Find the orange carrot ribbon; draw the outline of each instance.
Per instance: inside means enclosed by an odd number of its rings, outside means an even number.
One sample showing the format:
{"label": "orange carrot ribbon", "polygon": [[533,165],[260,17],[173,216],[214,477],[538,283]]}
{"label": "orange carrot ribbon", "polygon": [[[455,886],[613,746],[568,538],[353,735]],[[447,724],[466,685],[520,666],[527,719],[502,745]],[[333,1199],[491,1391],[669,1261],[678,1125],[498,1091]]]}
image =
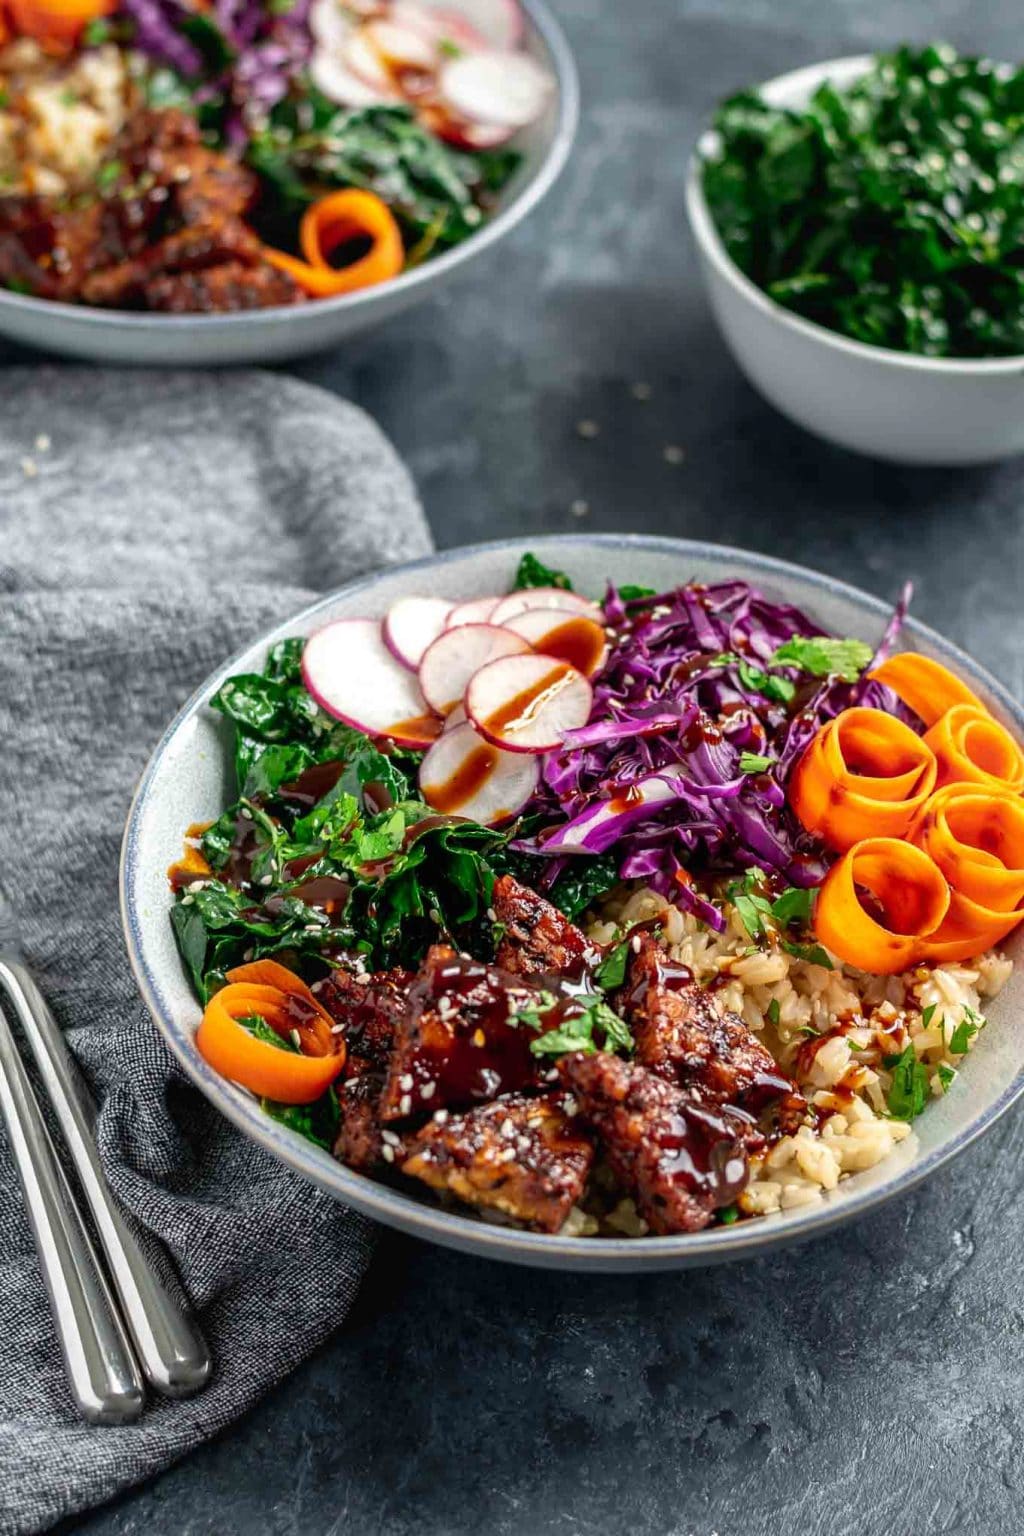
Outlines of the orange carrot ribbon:
{"label": "orange carrot ribbon", "polygon": [[1018,792],[1024,789],[1024,754],[1005,728],[981,705],[959,704],[946,710],[929,728],[923,739],[935,754],[938,765],[938,787],[957,782],[972,782],[989,788],[994,791],[1007,790]]}
{"label": "orange carrot ribbon", "polygon": [[[820,889],[815,910],[814,929],[820,942],[849,965],[878,975],[898,974],[916,961],[926,936],[937,931],[950,906],[950,890],[934,859],[914,845],[891,837],[867,838],[848,850],[833,866]],[[871,899],[871,910],[865,904],[865,894]]]}
{"label": "orange carrot ribbon", "polygon": [[959,704],[969,704],[983,710],[984,706],[974,693],[946,667],[933,659],[916,652],[903,652],[890,657],[868,674],[870,678],[887,686],[929,727],[949,709]]}
{"label": "orange carrot ribbon", "polygon": [[89,22],[110,14],[115,8],[115,0],[7,0],[6,8],[16,34],[29,37],[44,45],[63,51],[75,45]]}
{"label": "orange carrot ribbon", "polygon": [[[271,264],[292,276],[305,292],[314,297],[324,297],[353,291],[387,281],[400,273],[406,260],[400,228],[386,203],[373,193],[357,189],[347,189],[330,194],[311,205],[304,214],[300,226],[300,244],[305,261],[269,246],[264,246],[264,255]],[[332,267],[330,258],[340,245],[360,237],[370,239],[370,248],[365,254],[342,268]]]}
{"label": "orange carrot ribbon", "polygon": [[[217,1072],[262,1097],[290,1104],[311,1103],[322,1095],[344,1068],[346,1056],[345,1042],[333,1032],[331,1019],[302,979],[274,961],[257,961],[227,972],[229,983],[209,1000],[195,1037],[198,1050]],[[238,1020],[258,1016],[284,1039],[297,1037],[300,1051],[288,1051],[252,1035]]]}
{"label": "orange carrot ribbon", "polygon": [[841,853],[866,837],[905,837],[935,785],[937,769],[933,751],[910,727],[882,710],[855,708],[844,711],[820,730],[794,769],[789,788],[790,803],[802,825]]}

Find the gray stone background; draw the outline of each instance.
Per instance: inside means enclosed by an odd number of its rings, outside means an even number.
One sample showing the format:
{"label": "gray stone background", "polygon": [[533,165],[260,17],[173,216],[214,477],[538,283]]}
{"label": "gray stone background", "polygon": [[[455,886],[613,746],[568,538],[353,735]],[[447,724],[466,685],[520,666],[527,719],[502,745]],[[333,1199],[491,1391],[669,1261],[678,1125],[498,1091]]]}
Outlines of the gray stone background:
{"label": "gray stone background", "polygon": [[[749,1265],[659,1277],[588,1280],[511,1270],[386,1235],[355,1311],[328,1347],[242,1423],[168,1474],[74,1527],[89,1536],[263,1536],[455,1536],[590,1532],[653,1536],[917,1536],[918,1532],[1011,1533],[1024,1528],[1024,1308],[1018,1275],[1024,1225],[1018,1182],[1024,1118],[1013,1112],[986,1139],[919,1191],[819,1244]],[[681,210],[685,156],[718,96],[799,64],[900,41],[939,38],[1014,59],[1022,52],[1019,7],[987,0],[554,0],[580,60],[585,112],[573,161],[540,213],[440,299],[298,372],[362,403],[384,426],[415,473],[440,546],[524,531],[626,528],[713,538],[798,559],[891,598],[905,574],[917,581],[916,609],[1021,690],[1022,464],[971,472],[894,470],[829,449],[780,420],[744,383],[719,344],[704,305]]]}

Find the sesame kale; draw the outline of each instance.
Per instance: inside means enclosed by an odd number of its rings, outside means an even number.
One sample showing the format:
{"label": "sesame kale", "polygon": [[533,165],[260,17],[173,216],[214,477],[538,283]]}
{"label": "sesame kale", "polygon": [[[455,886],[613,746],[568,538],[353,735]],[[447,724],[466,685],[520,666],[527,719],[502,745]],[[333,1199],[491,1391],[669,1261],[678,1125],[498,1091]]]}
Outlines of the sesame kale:
{"label": "sesame kale", "polygon": [[789,310],[865,343],[933,357],[988,357],[1024,353],[1024,274],[1019,257],[1024,229],[1024,70],[958,54],[946,44],[880,54],[865,75],[845,90],[823,82],[804,110],[781,109],[748,91],[723,102],[715,119],[721,146],[704,167],[704,189],[715,223],[730,256],[756,284]]}

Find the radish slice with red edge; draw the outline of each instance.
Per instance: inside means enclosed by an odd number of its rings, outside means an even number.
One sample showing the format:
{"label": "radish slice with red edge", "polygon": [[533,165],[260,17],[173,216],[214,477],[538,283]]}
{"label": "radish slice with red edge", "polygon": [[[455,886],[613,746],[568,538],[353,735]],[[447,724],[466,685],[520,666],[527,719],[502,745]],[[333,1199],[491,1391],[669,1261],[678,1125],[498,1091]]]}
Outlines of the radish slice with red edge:
{"label": "radish slice with red edge", "polygon": [[464,705],[460,702],[450,712],[444,719],[442,730],[442,734],[445,734],[467,721],[467,717]]}
{"label": "radish slice with red edge", "polygon": [[422,11],[432,14],[446,30],[440,34],[465,47],[481,49],[492,48],[507,50],[514,49],[521,43],[524,30],[522,12],[516,0],[457,0],[407,0]]}
{"label": "radish slice with red edge", "polygon": [[461,702],[469,681],[480,668],[499,658],[529,653],[531,648],[526,640],[509,630],[488,624],[467,624],[443,631],[424,654],[418,673],[420,686],[429,705],[441,716],[445,716]]}
{"label": "radish slice with red edge", "polygon": [[467,687],[464,701],[469,720],[488,741],[509,751],[524,753],[542,753],[560,748],[565,732],[585,726],[592,708],[593,691],[589,682],[574,666],[534,653],[526,655],[505,656],[483,667],[473,675]]}
{"label": "radish slice with red edge", "polygon": [[451,604],[443,599],[419,596],[407,596],[397,600],[388,611],[383,623],[383,638],[388,648],[400,663],[414,671],[418,668],[427,649],[444,629],[451,609]]}
{"label": "radish slice with red edge", "polygon": [[438,77],[441,98],[457,117],[492,126],[516,129],[535,121],[544,110],[551,88],[551,78],[528,54],[490,51],[464,54],[445,63]]}
{"label": "radish slice with red edge", "polygon": [[407,69],[430,72],[435,69],[439,58],[437,46],[422,31],[394,20],[376,19],[366,24],[365,30],[373,46],[389,69]]}
{"label": "radish slice with red edge", "polygon": [[426,127],[447,143],[464,150],[479,151],[500,147],[512,137],[516,130],[508,128],[469,122],[459,118],[433,103],[424,107],[421,115]]}
{"label": "radish slice with red edge", "polygon": [[382,57],[374,43],[367,23],[355,30],[347,41],[342,51],[342,62],[370,87],[385,92],[393,91],[395,82]]}
{"label": "radish slice with red edge", "polygon": [[468,721],[444,733],[426,754],[420,767],[419,780],[421,796],[437,813],[467,817],[486,825],[492,825],[509,820],[518,813],[535,792],[539,779],[539,762],[536,756],[507,752],[483,740]]}
{"label": "radish slice with red edge", "polygon": [[399,99],[393,91],[376,89],[368,84],[331,53],[323,49],[317,49],[310,62],[309,71],[312,82],[329,100],[343,106],[361,108],[384,104],[392,104]]}
{"label": "radish slice with red edge", "polygon": [[594,676],[600,669],[607,654],[607,640],[603,625],[592,618],[566,610],[534,608],[505,620],[504,627],[526,639],[535,651],[573,665],[588,678]]}
{"label": "radish slice with red edge", "polygon": [[387,737],[402,745],[418,749],[429,746],[440,733],[440,721],[430,712],[414,674],[399,664],[385,645],[379,621],[370,619],[343,619],[332,622],[315,632],[306,642],[302,660],[302,678],[309,693],[328,714],[369,735]]}
{"label": "radish slice with red edge", "polygon": [[450,611],[445,628],[450,629],[464,624],[477,623],[488,623],[495,609],[502,600],[500,596],[487,596],[457,604]]}
{"label": "radish slice with red edge", "polygon": [[490,622],[501,625],[514,617],[531,609],[556,609],[589,617],[603,624],[604,618],[600,605],[576,593],[552,587],[538,587],[520,590],[509,594],[498,603],[490,618]]}

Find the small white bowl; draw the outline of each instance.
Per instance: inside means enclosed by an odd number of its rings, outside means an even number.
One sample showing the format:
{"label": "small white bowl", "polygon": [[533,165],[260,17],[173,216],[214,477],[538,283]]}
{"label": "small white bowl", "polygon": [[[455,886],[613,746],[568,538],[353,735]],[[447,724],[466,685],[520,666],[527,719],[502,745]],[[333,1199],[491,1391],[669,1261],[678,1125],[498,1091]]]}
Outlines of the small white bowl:
{"label": "small white bowl", "polygon": [[[983,360],[933,359],[860,343],[803,318],[780,306],[746,277],[725,250],[706,202],[702,182],[703,163],[718,147],[715,133],[703,135],[690,164],[686,195],[687,211],[714,314],[736,361],[756,388],[784,414],[814,433],[847,448],[898,463],[949,466],[993,462],[1024,451],[1024,356]],[[865,73],[873,62],[869,55],[823,62],[776,78],[758,88],[771,105],[801,109],[825,78],[843,88]]]}

